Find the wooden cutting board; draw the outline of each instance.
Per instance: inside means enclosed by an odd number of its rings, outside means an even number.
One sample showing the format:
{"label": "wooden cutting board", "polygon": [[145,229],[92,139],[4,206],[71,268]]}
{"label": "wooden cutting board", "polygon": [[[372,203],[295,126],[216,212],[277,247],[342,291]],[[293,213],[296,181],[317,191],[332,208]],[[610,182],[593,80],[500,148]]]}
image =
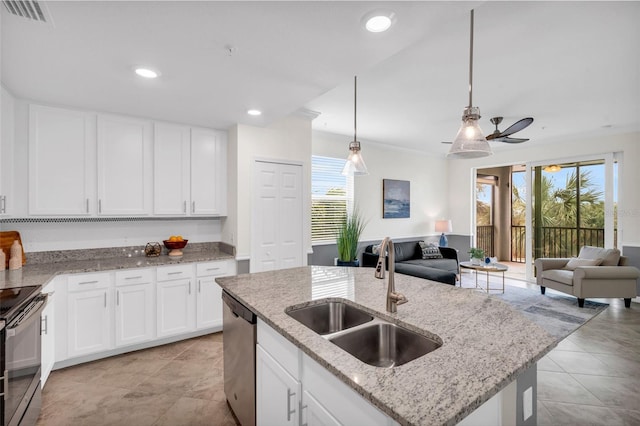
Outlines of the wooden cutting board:
{"label": "wooden cutting board", "polygon": [[[0,248],[4,251],[6,258],[6,263],[5,267],[7,270],[9,266],[10,254],[10,249],[14,241],[14,240],[18,240],[22,246],[22,243],[19,231],[2,231],[0,234]],[[24,253],[24,247],[22,247],[22,262],[23,266],[26,262],[26,257]]]}

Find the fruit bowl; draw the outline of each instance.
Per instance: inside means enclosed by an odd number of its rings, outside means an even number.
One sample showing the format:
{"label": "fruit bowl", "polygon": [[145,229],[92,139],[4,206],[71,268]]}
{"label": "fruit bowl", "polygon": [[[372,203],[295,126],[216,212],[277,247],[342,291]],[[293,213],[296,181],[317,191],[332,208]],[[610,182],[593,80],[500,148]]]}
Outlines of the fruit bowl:
{"label": "fruit bowl", "polygon": [[182,249],[187,245],[188,241],[189,240],[175,241],[163,240],[163,242],[165,246],[169,251],[169,256],[182,256],[183,254]]}

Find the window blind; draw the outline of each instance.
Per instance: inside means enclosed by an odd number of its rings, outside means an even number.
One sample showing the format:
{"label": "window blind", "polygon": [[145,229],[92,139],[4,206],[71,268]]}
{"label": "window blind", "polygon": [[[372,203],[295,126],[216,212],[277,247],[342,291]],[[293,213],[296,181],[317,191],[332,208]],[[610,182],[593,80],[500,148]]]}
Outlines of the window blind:
{"label": "window blind", "polygon": [[311,233],[312,243],[334,242],[340,225],[351,211],[353,204],[353,177],[348,177],[341,174],[345,161],[344,159],[318,156],[312,156],[312,192]]}

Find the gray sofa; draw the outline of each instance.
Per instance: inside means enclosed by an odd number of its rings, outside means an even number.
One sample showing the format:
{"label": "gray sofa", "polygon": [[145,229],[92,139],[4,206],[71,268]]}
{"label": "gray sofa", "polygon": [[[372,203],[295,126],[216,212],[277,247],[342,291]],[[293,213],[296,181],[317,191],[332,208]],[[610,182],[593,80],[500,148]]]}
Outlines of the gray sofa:
{"label": "gray sofa", "polygon": [[[408,242],[394,242],[395,260],[395,272],[444,283],[454,285],[459,274],[459,264],[457,250],[447,247],[438,247],[440,253],[442,257],[438,258],[423,259],[422,250],[418,241],[410,241]],[[370,245],[365,248],[362,257],[362,267],[376,267],[379,255],[374,252],[374,245]]]}
{"label": "gray sofa", "polygon": [[535,260],[536,279],[543,295],[547,287],[577,297],[579,307],[583,307],[585,298],[623,298],[626,307],[630,307],[631,299],[636,297],[636,285],[640,272],[636,267],[626,266],[626,258],[620,255],[620,251],[616,249],[607,249],[589,246],[583,246],[577,258],[539,258]]}

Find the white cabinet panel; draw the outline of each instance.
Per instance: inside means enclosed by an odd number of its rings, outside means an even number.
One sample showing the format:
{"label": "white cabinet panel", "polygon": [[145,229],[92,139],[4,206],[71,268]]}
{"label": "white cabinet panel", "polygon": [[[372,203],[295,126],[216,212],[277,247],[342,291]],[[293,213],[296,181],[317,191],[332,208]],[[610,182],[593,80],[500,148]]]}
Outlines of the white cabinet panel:
{"label": "white cabinet panel", "polygon": [[46,382],[55,362],[55,306],[56,278],[49,282],[41,292],[48,294],[48,300],[47,305],[41,314],[41,387],[44,387]]}
{"label": "white cabinet panel", "polygon": [[152,283],[120,286],[116,288],[115,333],[115,343],[116,347],[123,346],[146,341],[153,339],[155,334],[155,318],[154,289]]}
{"label": "white cabinet panel", "polygon": [[258,426],[298,425],[301,391],[301,383],[292,376],[273,358],[259,345],[257,345],[256,356],[256,414]]}
{"label": "white cabinet panel", "polygon": [[187,215],[190,204],[190,127],[160,123],[154,123],[154,207],[153,212],[157,215],[165,215],[180,216]]}
{"label": "white cabinet panel", "polygon": [[201,277],[197,278],[197,307],[196,305],[197,320],[196,327],[199,329],[217,327],[222,328],[222,301],[221,297],[222,289],[215,281],[215,277],[210,276],[208,277]]}
{"label": "white cabinet panel", "polygon": [[111,346],[112,317],[111,313],[112,305],[110,289],[96,289],[68,294],[68,357],[74,357],[108,350]]}
{"label": "white cabinet panel", "polygon": [[185,333],[193,331],[195,327],[195,297],[194,286],[191,278],[168,281],[158,281],[156,286],[157,290],[157,336],[162,337]]}
{"label": "white cabinet panel", "polygon": [[15,162],[14,159],[15,116],[14,112],[15,100],[12,95],[0,86],[0,190],[0,217],[5,216],[11,216],[14,212],[15,201],[13,197],[13,186],[14,176],[13,171]]}
{"label": "white cabinet panel", "polygon": [[87,215],[95,212],[95,116],[89,113],[34,105],[30,105],[29,118],[29,194],[28,211],[30,215]]}
{"label": "white cabinet panel", "polygon": [[98,152],[98,214],[105,215],[146,215],[151,213],[152,183],[152,149],[151,122],[116,116],[98,115],[98,130],[97,142]]}
{"label": "white cabinet panel", "polygon": [[191,133],[191,207],[190,214],[195,215],[226,215],[226,138],[224,132],[205,129],[192,128]]}
{"label": "white cabinet panel", "polygon": [[309,426],[340,426],[341,424],[335,417],[312,396],[312,394],[305,390],[303,393],[302,414],[303,421],[300,423]]}

